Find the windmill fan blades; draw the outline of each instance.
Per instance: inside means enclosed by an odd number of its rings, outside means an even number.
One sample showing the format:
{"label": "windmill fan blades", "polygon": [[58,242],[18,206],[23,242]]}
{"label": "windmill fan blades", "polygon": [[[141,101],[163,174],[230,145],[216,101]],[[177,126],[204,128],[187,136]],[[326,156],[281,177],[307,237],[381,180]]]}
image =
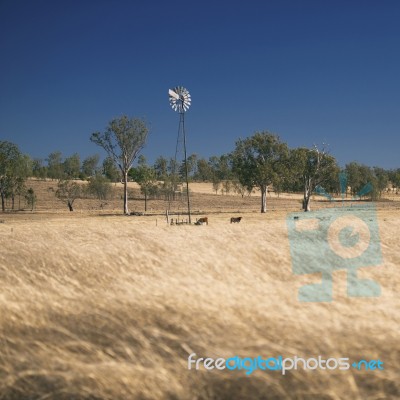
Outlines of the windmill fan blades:
{"label": "windmill fan blades", "polygon": [[187,89],[181,86],[176,86],[178,87],[175,87],[171,90],[170,88],[169,92],[170,98],[169,98],[171,106],[174,110],[180,112],[180,113],[184,112],[188,110],[191,104],[191,97]]}
{"label": "windmill fan blades", "polygon": [[170,89],[169,88],[169,92],[170,98],[179,99],[179,95],[174,91]]}

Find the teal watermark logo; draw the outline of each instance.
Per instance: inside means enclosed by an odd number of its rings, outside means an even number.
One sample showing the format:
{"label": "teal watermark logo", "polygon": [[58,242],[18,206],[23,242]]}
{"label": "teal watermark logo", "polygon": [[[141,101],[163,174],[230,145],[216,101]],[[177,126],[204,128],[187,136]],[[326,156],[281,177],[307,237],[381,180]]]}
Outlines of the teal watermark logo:
{"label": "teal watermark logo", "polygon": [[363,359],[355,362],[351,362],[349,357],[344,357],[336,358],[332,357],[328,358],[320,355],[315,357],[307,358],[303,358],[296,356],[287,358],[281,355],[273,357],[265,357],[261,356],[253,357],[246,357],[234,356],[226,359],[221,357],[216,359],[209,357],[197,357],[196,353],[193,353],[188,356],[187,363],[187,368],[197,370],[203,369],[208,370],[224,370],[235,371],[233,370],[243,371],[246,375],[250,375],[255,371],[259,370],[264,371],[279,371],[284,376],[287,371],[296,370],[315,370],[317,369],[330,371],[335,370],[348,370],[352,368],[361,371],[371,371],[375,370],[379,371],[384,370],[384,363],[380,360],[367,360]]}
{"label": "teal watermark logo", "polygon": [[[379,284],[372,280],[358,278],[358,270],[363,267],[379,267],[382,263],[382,257],[376,208],[372,202],[365,205],[354,204],[350,207],[344,207],[344,202],[340,206],[307,213],[292,213],[287,216],[287,223],[293,273],[299,275],[321,273],[321,283],[305,285],[299,289],[298,299],[302,302],[327,302],[332,301],[332,272],[339,270],[347,270],[347,293],[349,297],[379,297],[381,292]],[[372,188],[370,184],[365,186],[362,195]],[[340,177],[342,192],[345,186],[344,178]],[[317,193],[324,195],[323,188],[317,188]]]}

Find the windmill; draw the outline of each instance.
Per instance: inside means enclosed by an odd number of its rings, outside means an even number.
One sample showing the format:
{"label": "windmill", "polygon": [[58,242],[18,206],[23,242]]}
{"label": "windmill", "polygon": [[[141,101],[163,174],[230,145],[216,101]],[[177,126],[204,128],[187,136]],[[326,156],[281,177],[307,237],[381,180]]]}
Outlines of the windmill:
{"label": "windmill", "polygon": [[[169,89],[169,101],[171,106],[174,111],[178,112],[180,117],[179,122],[178,134],[176,147],[174,167],[175,168],[179,144],[183,139],[184,160],[185,174],[187,197],[187,203],[189,224],[191,224],[190,200],[189,193],[188,170],[187,160],[186,141],[185,123],[184,122],[185,113],[189,108],[191,104],[191,97],[187,89],[181,86],[177,86],[172,89]],[[175,176],[175,171],[173,171],[173,176]]]}

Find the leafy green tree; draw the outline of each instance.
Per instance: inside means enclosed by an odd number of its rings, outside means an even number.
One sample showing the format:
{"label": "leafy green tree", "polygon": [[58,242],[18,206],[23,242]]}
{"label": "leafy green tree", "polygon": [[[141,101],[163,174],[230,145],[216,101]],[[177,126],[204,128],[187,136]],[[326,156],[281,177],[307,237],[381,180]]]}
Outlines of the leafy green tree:
{"label": "leafy green tree", "polygon": [[192,177],[196,175],[197,173],[197,162],[198,158],[197,154],[192,154],[187,157],[188,165],[188,171],[189,173]]}
{"label": "leafy green tree", "polygon": [[400,187],[400,168],[396,169],[394,169],[389,171],[389,179],[392,185],[392,189],[396,189],[396,193]]}
{"label": "leafy green tree", "polygon": [[98,173],[90,177],[88,183],[87,188],[87,192],[91,195],[95,196],[98,200],[107,200],[111,196],[112,192],[112,188],[109,180],[104,176]]}
{"label": "leafy green tree", "polygon": [[92,134],[90,140],[104,149],[121,171],[124,184],[124,204],[123,209],[125,214],[129,216],[128,201],[128,174],[137,156],[144,146],[148,135],[148,128],[143,120],[136,118],[129,119],[126,115],[111,121],[104,133],[96,132]]}
{"label": "leafy green tree", "polygon": [[[197,172],[197,158],[198,158],[196,154],[192,154],[187,157],[187,161],[188,175],[189,179],[193,179]],[[180,174],[183,178],[185,175],[185,163],[183,160],[180,172]]]}
{"label": "leafy green tree", "polygon": [[83,176],[87,178],[87,177],[91,177],[95,175],[97,171],[99,160],[99,155],[95,154],[84,159],[82,163],[82,167],[81,168]]}
{"label": "leafy green tree", "polygon": [[35,207],[37,201],[37,197],[33,189],[31,188],[30,188],[26,191],[25,198],[27,205],[31,207],[31,211],[33,211]]}
{"label": "leafy green tree", "polygon": [[225,192],[227,188],[230,192],[230,183],[225,183],[233,178],[232,163],[232,159],[230,155],[222,155],[220,156],[213,156],[209,158],[208,164],[208,168],[210,176],[211,181],[213,186],[213,190],[216,190],[216,195],[221,186]]}
{"label": "leafy green tree", "polygon": [[156,185],[157,187],[156,171],[151,167],[147,164],[145,157],[141,155],[138,160],[138,167],[134,171],[133,178],[140,186],[141,192],[145,197],[145,213],[147,210],[147,204],[149,193],[151,193]]}
{"label": "leafy green tree", "polygon": [[166,199],[171,199],[175,200],[176,196],[181,180],[179,174],[179,164],[175,159],[171,157],[168,161],[167,166],[167,174],[164,178],[163,181],[162,189],[164,193]]}
{"label": "leafy green tree", "polygon": [[21,154],[21,153],[16,145],[7,141],[0,141],[0,194],[2,207],[2,211],[5,212],[5,198],[12,198],[12,209],[14,209],[14,201],[15,195],[23,192],[24,188],[24,184],[27,178],[31,173],[31,169],[30,158]]}
{"label": "leafy green tree", "polygon": [[257,132],[252,136],[245,139],[241,139],[236,142],[236,147],[232,155],[233,171],[239,179],[240,183],[250,191],[255,187],[259,188],[261,193],[261,213],[266,213],[266,198],[268,186],[274,184],[284,172],[287,167],[288,149],[286,143],[281,142],[278,136],[267,132]]}
{"label": "leafy green tree", "polygon": [[168,175],[174,175],[178,176],[179,165],[178,161],[171,157],[168,161],[167,167],[167,171]]}
{"label": "leafy green tree", "polygon": [[80,174],[81,165],[80,164],[80,158],[79,154],[75,153],[71,156],[66,158],[63,163],[63,171],[66,178],[73,179],[78,178]]}
{"label": "leafy green tree", "polygon": [[208,161],[211,177],[211,181],[215,190],[217,191],[218,189],[216,189],[218,185],[218,188],[219,188],[221,180],[222,180],[219,168],[219,157],[215,156],[211,156]]}
{"label": "leafy green tree", "polygon": [[63,173],[62,157],[62,153],[58,151],[49,154],[48,158],[46,159],[47,163],[47,176],[51,179],[62,179],[64,174]]}
{"label": "leafy green tree", "polygon": [[32,160],[32,175],[36,178],[41,179],[43,180],[47,178],[47,167],[43,165],[43,160],[38,158],[36,158]]}
{"label": "leafy green tree", "polygon": [[19,196],[19,205],[20,203],[21,196],[25,195],[26,189],[25,183],[28,177],[32,175],[32,161],[28,155],[24,155],[20,154],[22,155],[18,158],[14,168],[13,174],[10,178],[10,183],[9,190],[7,196],[11,198],[12,206],[13,211],[15,207],[15,196]]}
{"label": "leafy green tree", "polygon": [[232,182],[234,192],[238,194],[243,198],[246,193],[249,195],[251,194],[246,187],[247,186],[242,185],[238,179],[234,179]]}
{"label": "leafy green tree", "polygon": [[232,159],[230,155],[229,155],[224,154],[219,157],[217,165],[217,174],[218,174],[221,181],[226,181],[231,180],[233,175],[232,168]]}
{"label": "leafy green tree", "polygon": [[365,168],[360,164],[356,162],[352,162],[345,165],[345,171],[347,178],[347,183],[351,190],[351,194],[354,195],[362,188],[362,186],[366,184],[371,177],[370,176],[364,177],[362,169],[365,173]]}
{"label": "leafy green tree", "polygon": [[379,199],[382,195],[383,191],[384,191],[388,188],[389,182],[389,172],[384,169],[380,167],[374,167],[373,170],[374,175],[375,179],[375,185],[377,193]]}
{"label": "leafy green tree", "polygon": [[164,180],[168,174],[168,160],[164,157],[161,156],[156,159],[156,160],[153,167],[156,173],[156,176],[158,180]]}
{"label": "leafy green tree", "polygon": [[376,198],[378,196],[376,179],[373,171],[370,167],[356,162],[351,162],[345,166],[345,170],[348,180],[348,186],[350,186],[352,195],[355,196],[359,193],[362,193],[363,188],[370,184],[373,186],[373,190],[367,194],[372,198]]}
{"label": "leafy green tree", "polygon": [[67,204],[70,212],[74,211],[73,206],[75,200],[81,196],[82,192],[82,188],[77,182],[66,179],[59,181],[58,185],[58,189],[55,194],[57,198]]}
{"label": "leafy green tree", "polygon": [[202,158],[197,160],[197,170],[194,179],[197,180],[204,182],[211,181],[212,179],[212,170],[210,165],[206,159]]}
{"label": "leafy green tree", "polygon": [[336,182],[339,171],[335,158],[329,154],[325,149],[319,149],[315,146],[312,148],[297,148],[290,151],[290,176],[293,181],[301,183],[303,190],[303,211],[310,211],[310,205],[311,195],[317,187],[322,187],[326,190],[333,185],[332,182]]}
{"label": "leafy green tree", "polygon": [[103,169],[103,175],[111,182],[119,182],[121,173],[120,173],[119,169],[115,166],[114,162],[111,157],[106,157],[108,158],[105,158],[102,165]]}

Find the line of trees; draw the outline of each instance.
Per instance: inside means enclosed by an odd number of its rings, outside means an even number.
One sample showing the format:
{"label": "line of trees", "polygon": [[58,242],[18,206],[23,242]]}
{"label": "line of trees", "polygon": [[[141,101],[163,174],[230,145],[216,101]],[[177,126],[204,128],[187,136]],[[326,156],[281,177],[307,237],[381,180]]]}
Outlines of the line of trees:
{"label": "line of trees", "polygon": [[76,153],[68,157],[64,158],[60,151],[56,151],[49,154],[45,160],[38,158],[31,159],[31,176],[40,179],[51,179],[55,180],[70,179],[78,179],[85,180],[97,174],[105,175],[111,182],[116,182],[121,178],[118,170],[113,161],[110,157],[105,158],[101,165],[99,163],[100,157],[97,153],[86,158],[81,162],[80,156]]}
{"label": "line of trees", "polygon": [[[60,151],[53,152],[44,160],[31,158],[21,153],[15,144],[5,141],[0,141],[0,192],[2,212],[6,207],[6,200],[11,200],[11,209],[14,209],[15,199],[22,197],[33,211],[36,201],[36,196],[32,188],[27,188],[25,184],[28,177],[58,180],[58,189],[55,194],[72,212],[75,199],[83,195],[82,186],[73,181],[79,179],[90,181],[86,193],[101,199],[106,199],[110,194],[111,188],[110,183],[120,181],[124,182],[124,213],[129,214],[127,184],[129,180],[137,182],[145,200],[145,211],[147,211],[147,200],[154,198],[174,199],[179,193],[179,182],[184,179],[185,162],[159,156],[151,166],[140,153],[146,142],[148,129],[144,120],[123,116],[111,121],[104,133],[94,132],[89,139],[106,151],[107,156],[101,164],[99,154],[92,155],[81,161],[78,153],[65,158]],[[187,159],[187,167],[190,181],[209,182],[216,193],[220,192],[228,194],[232,191],[242,196],[249,195],[257,188],[261,194],[261,213],[267,212],[267,191],[303,193],[303,210],[309,212],[311,196],[314,192],[328,194],[339,194],[342,189],[339,174],[345,174],[346,180],[345,195],[358,196],[368,195],[372,200],[378,200],[390,183],[392,189],[397,191],[400,186],[400,169],[388,170],[378,167],[371,167],[354,162],[348,164],[341,170],[336,160],[324,147],[298,148],[291,149],[277,135],[265,131],[237,141],[234,149],[231,153],[206,159],[192,153]],[[368,194],[363,190],[368,186]]]}

